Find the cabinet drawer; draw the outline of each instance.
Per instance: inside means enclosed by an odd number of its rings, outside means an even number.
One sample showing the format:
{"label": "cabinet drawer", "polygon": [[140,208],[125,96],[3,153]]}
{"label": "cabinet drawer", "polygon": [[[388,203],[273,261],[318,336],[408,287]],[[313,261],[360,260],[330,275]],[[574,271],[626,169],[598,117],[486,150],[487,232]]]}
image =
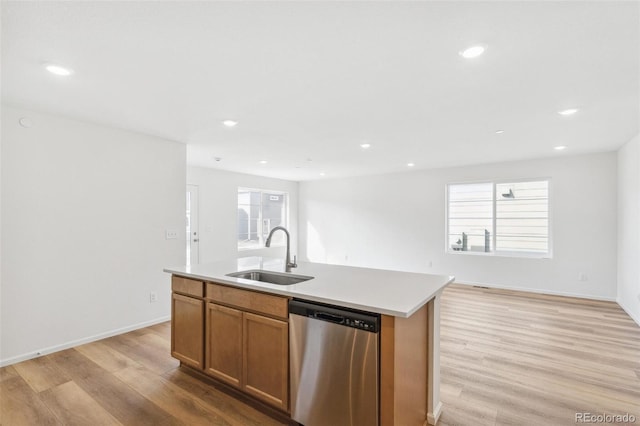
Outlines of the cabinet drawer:
{"label": "cabinet drawer", "polygon": [[203,288],[204,284],[202,281],[198,281],[174,275],[172,277],[172,291],[197,297],[203,297]]}
{"label": "cabinet drawer", "polygon": [[241,308],[246,310],[284,319],[288,319],[288,298],[230,287],[207,282],[206,293],[206,297],[216,302]]}

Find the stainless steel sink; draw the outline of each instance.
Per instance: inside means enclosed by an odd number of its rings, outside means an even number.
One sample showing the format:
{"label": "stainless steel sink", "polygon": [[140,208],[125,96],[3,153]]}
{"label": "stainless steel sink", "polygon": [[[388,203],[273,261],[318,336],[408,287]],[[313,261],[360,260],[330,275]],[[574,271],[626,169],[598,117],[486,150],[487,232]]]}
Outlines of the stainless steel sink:
{"label": "stainless steel sink", "polygon": [[294,275],[287,273],[282,273],[260,270],[249,270],[226,274],[226,276],[274,284],[281,285],[291,285],[313,279],[315,277],[299,275]]}

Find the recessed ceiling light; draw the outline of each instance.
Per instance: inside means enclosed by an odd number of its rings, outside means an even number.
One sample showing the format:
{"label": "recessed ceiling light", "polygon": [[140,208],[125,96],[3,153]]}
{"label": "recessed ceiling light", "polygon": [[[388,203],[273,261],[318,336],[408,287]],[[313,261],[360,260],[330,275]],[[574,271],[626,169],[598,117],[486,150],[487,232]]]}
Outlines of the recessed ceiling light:
{"label": "recessed ceiling light", "polygon": [[496,130],[495,133],[497,134],[501,134],[505,132],[504,130]]}
{"label": "recessed ceiling light", "polygon": [[407,163],[407,167],[414,167],[415,165],[416,164],[409,162],[411,163]]}
{"label": "recessed ceiling light", "polygon": [[564,146],[557,146],[553,148],[556,150],[559,151],[565,150],[568,147]]}
{"label": "recessed ceiling light", "polygon": [[237,121],[231,120],[226,120],[222,121],[222,124],[227,127],[231,127],[229,128],[235,127],[238,123]]}
{"label": "recessed ceiling light", "polygon": [[567,116],[575,114],[579,110],[576,108],[569,108],[571,109],[567,109],[559,111],[558,110],[558,114],[565,116]]}
{"label": "recessed ceiling light", "polygon": [[60,76],[69,76],[73,74],[73,70],[64,67],[59,65],[53,64],[45,64],[45,69],[51,73]]}
{"label": "recessed ceiling light", "polygon": [[261,164],[267,164],[267,160],[262,160],[258,162]]}
{"label": "recessed ceiling light", "polygon": [[467,59],[470,59],[475,58],[483,54],[486,49],[485,46],[481,45],[475,45],[477,46],[472,46],[464,50],[459,52],[459,54],[463,57]]}
{"label": "recessed ceiling light", "polygon": [[360,147],[364,149],[367,149],[371,147],[371,144],[367,143],[362,143],[364,144],[360,144]]}
{"label": "recessed ceiling light", "polygon": [[319,175],[321,176],[325,176],[325,172],[320,172]]}

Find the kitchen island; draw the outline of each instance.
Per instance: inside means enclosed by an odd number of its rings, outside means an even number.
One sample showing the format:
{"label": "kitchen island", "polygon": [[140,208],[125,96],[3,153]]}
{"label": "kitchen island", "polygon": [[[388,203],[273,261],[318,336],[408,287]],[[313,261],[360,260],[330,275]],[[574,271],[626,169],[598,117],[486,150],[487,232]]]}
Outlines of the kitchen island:
{"label": "kitchen island", "polygon": [[292,298],[365,311],[380,315],[379,364],[379,425],[412,425],[435,424],[440,414],[439,387],[439,307],[441,291],[453,280],[452,276],[434,275],[302,262],[289,275],[300,275],[314,278],[296,284],[282,285],[231,277],[227,274],[250,270],[284,272],[284,261],[270,258],[251,257],[205,264],[168,268],[164,271],[172,274],[172,355],[186,365],[237,389],[285,413],[289,413],[288,303]]}

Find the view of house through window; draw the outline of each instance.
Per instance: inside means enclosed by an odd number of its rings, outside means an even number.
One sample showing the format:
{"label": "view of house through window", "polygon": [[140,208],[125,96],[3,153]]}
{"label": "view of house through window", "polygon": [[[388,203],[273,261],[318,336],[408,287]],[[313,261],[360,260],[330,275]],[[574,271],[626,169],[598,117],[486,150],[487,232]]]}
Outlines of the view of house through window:
{"label": "view of house through window", "polygon": [[511,253],[550,255],[549,226],[549,180],[531,180],[494,183],[494,182],[460,184],[448,184],[448,239],[447,250],[455,252]]}
{"label": "view of house through window", "polygon": [[[288,228],[288,193],[256,189],[238,188],[237,228],[238,250],[263,247],[270,230],[277,226]],[[276,232],[273,237],[271,246],[283,245],[285,241],[285,236],[283,232]]]}

